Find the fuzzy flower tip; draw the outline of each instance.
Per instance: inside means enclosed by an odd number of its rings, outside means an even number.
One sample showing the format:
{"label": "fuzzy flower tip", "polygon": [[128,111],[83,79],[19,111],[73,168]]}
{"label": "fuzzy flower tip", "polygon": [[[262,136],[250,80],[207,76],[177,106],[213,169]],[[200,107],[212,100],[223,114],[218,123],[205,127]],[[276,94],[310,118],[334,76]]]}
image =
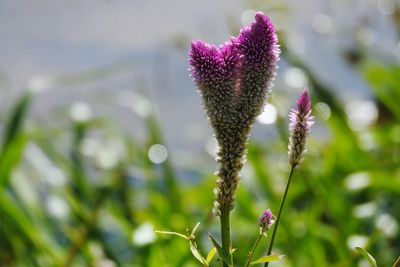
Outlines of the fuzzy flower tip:
{"label": "fuzzy flower tip", "polygon": [[261,112],[270,92],[275,73],[280,51],[275,30],[269,18],[261,12],[257,12],[253,23],[248,27],[242,28],[238,36],[232,38],[227,42],[220,46],[211,45],[199,40],[192,42],[189,57],[190,73],[200,92],[206,112],[218,143],[219,148],[217,161],[219,164],[217,186],[214,191],[215,197],[213,213],[218,216],[223,211],[230,211],[233,207],[235,193],[240,177],[240,171],[245,160],[246,146],[250,131],[255,119]]}
{"label": "fuzzy flower tip", "polygon": [[302,162],[304,154],[306,151],[306,144],[307,138],[310,132],[311,127],[314,123],[314,118],[311,114],[311,100],[308,89],[306,88],[299,97],[296,103],[297,105],[297,110],[292,110],[289,115],[290,121],[289,126],[290,136],[289,141],[288,152],[290,163],[293,167],[296,167]]}
{"label": "fuzzy flower tip", "polygon": [[264,232],[271,228],[271,227],[275,222],[275,217],[272,212],[271,212],[269,208],[268,210],[264,211],[262,215],[259,217],[258,222],[258,223],[260,227],[262,232]]}

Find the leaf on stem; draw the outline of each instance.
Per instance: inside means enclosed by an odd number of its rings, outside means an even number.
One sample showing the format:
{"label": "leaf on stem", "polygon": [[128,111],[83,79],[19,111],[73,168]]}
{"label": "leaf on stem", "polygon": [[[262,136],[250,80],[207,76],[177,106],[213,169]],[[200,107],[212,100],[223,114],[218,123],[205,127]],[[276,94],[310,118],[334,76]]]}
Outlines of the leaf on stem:
{"label": "leaf on stem", "polygon": [[195,234],[200,224],[200,222],[198,222],[193,229],[191,233],[191,236],[195,236]]}
{"label": "leaf on stem", "polygon": [[228,266],[232,266],[229,259],[229,255],[227,255],[223,249],[214,238],[211,234],[209,234],[209,238],[213,245],[216,249],[220,257]]}
{"label": "leaf on stem", "polygon": [[269,262],[281,260],[284,256],[285,255],[269,255],[261,257],[260,258],[250,263],[251,265],[256,264]]}
{"label": "leaf on stem", "polygon": [[215,254],[217,251],[217,250],[214,246],[209,252],[206,259],[207,264],[209,264],[213,258]]}
{"label": "leaf on stem", "polygon": [[199,251],[196,244],[195,239],[191,239],[189,242],[189,244],[191,252],[195,258],[205,266],[209,266],[208,265],[207,261],[203,257]]}
{"label": "leaf on stem", "polygon": [[206,267],[208,267],[209,263],[212,259],[215,253],[215,251],[211,250],[207,256],[207,260],[203,257],[198,249],[196,241],[195,233],[199,227],[200,223],[197,223],[191,232],[190,235],[185,235],[177,232],[167,231],[163,231],[155,230],[155,232],[160,234],[175,235],[183,238],[189,241],[189,244],[190,250],[194,257]]}
{"label": "leaf on stem", "polygon": [[183,234],[175,232],[169,231],[164,231],[154,230],[154,232],[161,234],[171,235],[175,235],[183,238],[187,240],[190,240],[190,236],[187,236]]}
{"label": "leaf on stem", "polygon": [[372,255],[370,254],[364,249],[360,247],[355,247],[355,248],[359,254],[360,253],[365,259],[367,259],[371,266],[373,267],[377,267],[377,265],[376,261]]}

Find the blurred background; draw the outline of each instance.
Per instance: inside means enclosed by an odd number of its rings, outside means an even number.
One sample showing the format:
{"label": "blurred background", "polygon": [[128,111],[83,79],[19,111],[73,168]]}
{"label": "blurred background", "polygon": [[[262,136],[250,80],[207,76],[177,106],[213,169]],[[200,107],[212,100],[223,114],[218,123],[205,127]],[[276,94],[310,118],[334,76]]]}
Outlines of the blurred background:
{"label": "blurred background", "polygon": [[[218,237],[219,220],[211,215],[213,196],[216,145],[201,106],[201,100],[188,73],[187,57],[191,39],[201,39],[219,45],[252,21],[258,9],[271,17],[278,31],[282,52],[271,100],[257,120],[249,145],[249,152],[231,221],[236,262],[241,266],[258,233],[257,218],[267,207],[277,213],[289,169],[287,157],[287,115],[302,89],[307,85],[311,92],[316,123],[312,130],[306,159],[294,179],[276,242],[276,252],[287,256],[271,266],[369,266],[354,250],[354,246],[362,246],[375,256],[380,266],[390,266],[400,254],[400,0],[307,0],[303,1],[217,0],[195,1],[91,0],[37,1],[1,0],[0,5],[0,125],[1,140],[0,161],[0,266],[199,266],[191,254],[186,239],[154,234],[154,229],[182,232],[200,222],[197,238],[204,255],[211,247],[206,235],[210,232]],[[255,253],[259,256],[266,254],[267,242],[265,238]]]}

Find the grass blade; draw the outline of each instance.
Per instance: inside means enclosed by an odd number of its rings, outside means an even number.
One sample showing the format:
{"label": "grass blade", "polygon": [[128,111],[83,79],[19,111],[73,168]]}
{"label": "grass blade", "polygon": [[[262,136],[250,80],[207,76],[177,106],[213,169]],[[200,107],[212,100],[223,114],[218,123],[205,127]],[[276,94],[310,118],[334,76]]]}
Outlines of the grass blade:
{"label": "grass blade", "polygon": [[370,254],[364,249],[360,247],[355,247],[355,248],[359,254],[360,253],[365,259],[367,259],[371,266],[373,267],[377,267],[377,265],[376,261],[372,255]]}

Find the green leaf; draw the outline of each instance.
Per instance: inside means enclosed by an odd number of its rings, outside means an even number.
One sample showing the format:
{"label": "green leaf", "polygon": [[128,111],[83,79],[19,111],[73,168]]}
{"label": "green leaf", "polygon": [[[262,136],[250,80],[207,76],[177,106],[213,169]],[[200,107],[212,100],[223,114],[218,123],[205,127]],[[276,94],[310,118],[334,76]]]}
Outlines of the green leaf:
{"label": "green leaf", "polygon": [[213,258],[215,254],[217,251],[217,250],[214,246],[209,252],[206,259],[207,264],[209,264]]}
{"label": "green leaf", "polygon": [[194,257],[200,262],[206,266],[208,266],[208,264],[206,260],[203,257],[198,250],[195,240],[196,239],[191,239],[189,243],[190,247],[190,249]]}
{"label": "green leaf", "polygon": [[16,137],[15,137],[7,144],[7,148],[4,150],[0,156],[0,185],[3,186],[9,182],[11,175],[12,171],[19,163],[24,151],[26,143],[27,143],[28,139],[26,135],[21,133]]}
{"label": "green leaf", "polygon": [[396,261],[393,265],[392,267],[399,267],[400,265],[400,256],[399,256]]}
{"label": "green leaf", "polygon": [[205,266],[208,266],[208,263],[201,254],[198,249],[195,236],[195,233],[198,228],[200,224],[201,223],[197,223],[193,229],[190,236],[187,236],[183,234],[175,232],[169,231],[161,231],[155,230],[155,232],[160,234],[175,235],[183,238],[189,241],[189,244],[190,250],[194,257]]}
{"label": "green leaf", "polygon": [[154,232],[161,234],[171,235],[175,235],[183,238],[187,240],[190,240],[190,237],[180,233],[169,231],[164,231],[154,230]]}
{"label": "green leaf", "polygon": [[0,183],[3,185],[9,181],[11,172],[15,166],[19,163],[22,154],[27,140],[26,135],[23,130],[23,125],[26,118],[27,112],[31,102],[32,97],[30,92],[23,95],[18,101],[13,108],[6,123],[5,123],[3,132],[2,149],[0,156]]}
{"label": "green leaf", "polygon": [[398,66],[394,65],[390,66],[385,66],[377,64],[368,64],[363,70],[365,78],[369,81],[376,97],[398,118],[400,118],[400,110],[397,99],[398,100],[400,96],[400,78],[398,74],[400,70]]}
{"label": "green leaf", "polygon": [[360,253],[365,259],[369,260],[367,261],[372,265],[370,266],[377,267],[377,265],[376,261],[371,254],[370,254],[364,249],[360,247],[355,247],[355,248],[359,254]]}
{"label": "green leaf", "polygon": [[7,149],[8,145],[22,132],[23,124],[25,120],[27,112],[31,102],[32,96],[30,91],[22,96],[14,107],[11,113],[7,122],[6,122],[3,134],[2,146],[3,152]]}
{"label": "green leaf", "polygon": [[269,262],[281,260],[284,256],[285,255],[269,255],[261,257],[260,258],[250,263],[251,265],[256,264]]}
{"label": "green leaf", "polygon": [[198,228],[200,224],[200,222],[198,222],[193,229],[191,233],[191,236],[194,236],[196,231],[197,231]]}
{"label": "green leaf", "polygon": [[229,255],[227,255],[223,249],[218,243],[212,236],[210,233],[209,238],[210,240],[216,249],[220,257],[228,266],[232,266],[232,264],[230,262]]}
{"label": "green leaf", "polygon": [[1,216],[11,219],[17,228],[19,234],[23,239],[27,241],[30,246],[34,245],[34,249],[42,250],[52,257],[55,260],[61,260],[57,256],[54,247],[52,250],[52,245],[47,239],[42,231],[38,231],[38,229],[24,211],[12,200],[4,189],[0,187],[0,212]]}

